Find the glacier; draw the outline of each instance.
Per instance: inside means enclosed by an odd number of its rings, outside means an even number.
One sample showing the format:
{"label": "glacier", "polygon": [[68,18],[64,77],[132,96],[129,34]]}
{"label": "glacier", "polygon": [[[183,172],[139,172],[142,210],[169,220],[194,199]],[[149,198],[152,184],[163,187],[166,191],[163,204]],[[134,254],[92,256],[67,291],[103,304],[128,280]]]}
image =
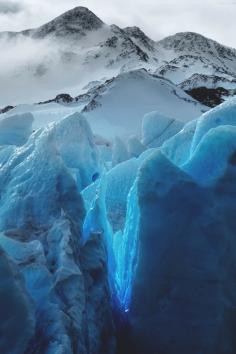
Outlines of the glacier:
{"label": "glacier", "polygon": [[144,117],[142,136],[117,137],[113,142],[94,134],[85,116],[75,112],[37,129],[33,128],[34,114],[5,115],[0,123],[4,133],[0,139],[0,325],[3,335],[0,339],[0,353],[23,354],[106,354],[181,353],[234,354],[236,350],[234,337],[235,323],[236,289],[234,283],[236,258],[235,254],[236,172],[236,100],[232,99],[185,124],[154,111]]}

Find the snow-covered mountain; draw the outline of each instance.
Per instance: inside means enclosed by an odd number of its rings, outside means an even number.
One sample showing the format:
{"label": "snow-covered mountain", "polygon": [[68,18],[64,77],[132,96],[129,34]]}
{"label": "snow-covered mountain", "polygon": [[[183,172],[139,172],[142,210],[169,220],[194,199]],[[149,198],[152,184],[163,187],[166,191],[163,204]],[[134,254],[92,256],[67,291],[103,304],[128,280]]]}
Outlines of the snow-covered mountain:
{"label": "snow-covered mountain", "polygon": [[227,90],[231,90],[235,89],[236,81],[236,79],[231,79],[214,75],[208,75],[200,74],[196,73],[186,80],[182,82],[178,86],[184,90],[186,91],[191,90],[195,88],[204,87],[211,89],[216,89],[219,87],[221,87]]}
{"label": "snow-covered mountain", "polygon": [[157,69],[157,73],[161,74],[178,84],[184,80],[185,80],[194,74],[214,75],[224,77],[230,79],[236,77],[236,50],[222,45],[197,33],[188,32],[184,32],[165,38],[158,43],[158,47],[165,52],[167,58],[167,62],[159,68]]}
{"label": "snow-covered mountain", "polygon": [[[164,77],[179,85],[194,75],[216,76],[230,81],[235,89],[234,81],[236,77],[236,50],[222,45],[201,35],[189,32],[176,34],[157,42],[151,39],[138,27],[121,28],[115,25],[107,25],[86,7],[76,7],[39,28],[26,30],[21,32],[0,32],[0,43],[3,48],[0,63],[5,69],[0,72],[2,78],[0,85],[4,85],[3,95],[1,95],[0,102],[2,106],[17,104],[32,101],[45,100],[56,95],[60,92],[66,92],[74,96],[84,92],[83,88],[93,81],[103,83],[107,80],[121,73],[141,68],[145,68],[151,72]],[[14,69],[8,64],[10,53],[12,54],[13,47],[21,49],[21,55],[14,59]],[[6,84],[6,77],[11,77],[15,82],[14,87],[8,88]],[[210,78],[205,87],[211,86]]]}

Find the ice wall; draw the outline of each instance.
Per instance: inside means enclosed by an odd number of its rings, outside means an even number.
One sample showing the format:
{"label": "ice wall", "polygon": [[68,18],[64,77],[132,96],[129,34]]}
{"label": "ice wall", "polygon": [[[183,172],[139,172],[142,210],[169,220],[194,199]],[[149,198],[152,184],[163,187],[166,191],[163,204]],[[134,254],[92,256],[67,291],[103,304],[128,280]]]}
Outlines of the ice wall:
{"label": "ice wall", "polygon": [[[83,354],[114,353],[114,332],[111,309],[107,254],[105,237],[103,233],[88,238],[87,242],[82,242],[83,226],[85,215],[84,203],[80,195],[80,190],[90,184],[95,173],[99,174],[101,166],[91,130],[82,115],[74,114],[57,123],[52,124],[33,133],[25,144],[20,147],[15,146],[2,166],[0,176],[0,228],[1,232],[0,241],[3,273],[9,274],[7,288],[9,294],[8,299],[3,291],[0,306],[10,305],[5,315],[1,312],[1,324],[5,329],[5,336],[0,338],[1,353],[8,353],[4,348],[11,347],[11,353],[28,354],[38,353]],[[3,290],[6,283],[5,275],[1,273],[0,282]],[[12,330],[12,339],[8,336]],[[19,327],[19,322],[25,328]],[[19,295],[15,300],[15,293]],[[14,310],[14,317],[10,314]]]}

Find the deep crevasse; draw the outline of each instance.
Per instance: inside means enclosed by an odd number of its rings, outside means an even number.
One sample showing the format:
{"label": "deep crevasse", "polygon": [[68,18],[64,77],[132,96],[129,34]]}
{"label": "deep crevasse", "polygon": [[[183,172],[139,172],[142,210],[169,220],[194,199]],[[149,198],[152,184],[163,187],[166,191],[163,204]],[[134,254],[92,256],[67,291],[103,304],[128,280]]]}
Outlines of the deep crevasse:
{"label": "deep crevasse", "polygon": [[122,311],[128,312],[131,296],[133,279],[135,275],[135,270],[138,260],[138,243],[139,217],[139,213],[137,191],[137,186],[135,182],[130,191],[128,197],[127,204],[127,208],[126,221],[124,229],[123,234],[118,232],[114,236],[113,244],[115,257],[116,257],[116,269],[115,284],[116,294],[117,299]]}

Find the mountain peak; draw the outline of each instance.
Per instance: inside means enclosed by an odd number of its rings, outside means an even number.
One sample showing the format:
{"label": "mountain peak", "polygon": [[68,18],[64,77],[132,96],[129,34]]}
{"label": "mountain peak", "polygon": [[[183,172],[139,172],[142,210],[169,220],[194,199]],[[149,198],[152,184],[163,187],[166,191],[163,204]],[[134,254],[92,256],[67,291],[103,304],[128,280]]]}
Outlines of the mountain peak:
{"label": "mountain peak", "polygon": [[191,32],[180,32],[173,35],[169,36],[165,38],[158,43],[161,43],[167,49],[174,49],[177,51],[191,50],[196,50],[208,48],[210,47],[210,43],[213,42],[213,41],[197,33]]}
{"label": "mountain peak", "polygon": [[123,29],[127,35],[133,39],[134,40],[138,40],[140,44],[145,45],[143,46],[150,50],[153,50],[154,41],[151,40],[140,28],[136,26],[131,26],[133,27],[127,27]]}
{"label": "mountain peak", "polygon": [[58,37],[77,34],[84,35],[89,31],[93,31],[99,29],[104,25],[103,21],[96,16],[92,11],[85,7],[80,6],[72,9],[55,18],[55,19],[49,22],[35,30],[34,37],[41,37],[39,38],[45,37],[49,35],[54,35]]}
{"label": "mountain peak", "polygon": [[174,35],[167,37],[157,43],[166,49],[174,50],[177,53],[190,54],[188,53],[209,57],[213,57],[217,58],[221,63],[223,59],[235,60],[236,54],[236,50],[234,49],[220,44],[214,40],[206,37],[200,34],[193,32],[179,32]]}

